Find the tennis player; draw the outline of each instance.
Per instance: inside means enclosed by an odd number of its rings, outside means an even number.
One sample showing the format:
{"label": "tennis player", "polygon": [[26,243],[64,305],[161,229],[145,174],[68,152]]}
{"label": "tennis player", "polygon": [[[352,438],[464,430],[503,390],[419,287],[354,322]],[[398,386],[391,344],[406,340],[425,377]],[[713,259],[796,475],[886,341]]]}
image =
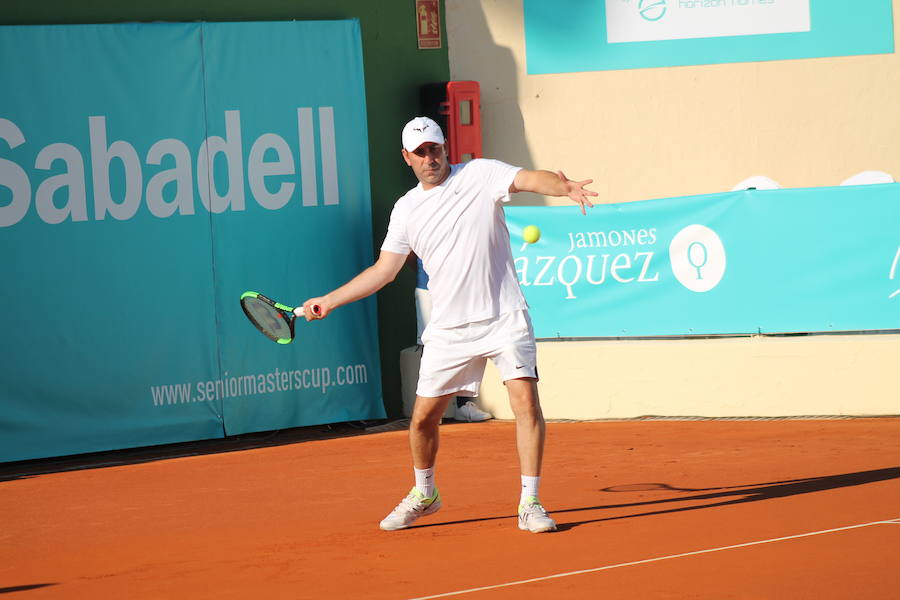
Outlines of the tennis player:
{"label": "tennis player", "polygon": [[[308,320],[326,318],[333,309],[371,295],[395,279],[411,251],[423,260],[433,301],[431,319],[422,337],[424,348],[409,433],[415,480],[414,488],[380,524],[381,530],[405,529],[422,516],[435,513],[441,506],[441,496],[435,484],[434,470],[439,443],[439,425],[449,402],[457,396],[477,396],[487,359],[493,360],[506,386],[515,420],[522,486],[518,511],[518,528],[535,533],[556,530],[556,524],[538,499],[545,434],[545,425],[537,390],[536,344],[525,299],[519,287],[503,207],[513,192],[528,191],[550,196],[567,196],[585,211],[596,193],[585,188],[592,180],[571,181],[561,172],[521,169],[494,160],[478,159],[454,166],[449,163],[443,134],[437,123],[427,117],[415,117],[402,130],[402,156],[420,182],[396,202],[378,260],[346,284],[321,297],[308,299],[296,312]],[[318,315],[308,309],[313,304],[320,306]]]}

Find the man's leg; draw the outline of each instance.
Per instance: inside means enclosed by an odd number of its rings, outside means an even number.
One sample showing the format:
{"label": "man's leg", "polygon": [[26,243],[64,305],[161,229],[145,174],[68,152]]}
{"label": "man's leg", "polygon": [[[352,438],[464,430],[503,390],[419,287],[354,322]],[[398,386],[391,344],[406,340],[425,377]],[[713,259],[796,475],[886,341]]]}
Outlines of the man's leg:
{"label": "man's leg", "polygon": [[442,506],[439,492],[434,485],[434,467],[439,444],[439,428],[443,414],[454,394],[439,397],[425,397],[417,396],[410,423],[409,440],[413,461],[416,484],[409,493],[380,524],[381,529],[390,531],[407,528],[419,517],[435,513]]}
{"label": "man's leg", "polygon": [[524,378],[505,381],[511,406],[516,419],[516,436],[522,479],[522,489],[519,508],[519,528],[536,533],[556,530],[556,523],[547,513],[538,499],[538,489],[541,472],[546,427],[541,408],[535,379]]}
{"label": "man's leg", "polygon": [[535,379],[525,378],[505,381],[509,395],[510,405],[516,420],[516,439],[521,471],[522,475],[540,477],[545,437],[545,423],[541,409]]}
{"label": "man's leg", "polygon": [[434,467],[439,444],[439,428],[442,418],[450,400],[455,394],[434,398],[417,396],[411,419],[409,431],[409,442],[415,469],[425,469]]}

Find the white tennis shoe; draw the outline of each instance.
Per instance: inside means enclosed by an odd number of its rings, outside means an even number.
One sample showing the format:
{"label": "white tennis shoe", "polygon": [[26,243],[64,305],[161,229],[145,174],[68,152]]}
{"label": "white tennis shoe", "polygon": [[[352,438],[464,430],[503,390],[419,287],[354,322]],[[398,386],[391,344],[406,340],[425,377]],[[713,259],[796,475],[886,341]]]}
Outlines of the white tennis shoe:
{"label": "white tennis shoe", "polygon": [[407,528],[420,517],[436,513],[441,507],[441,498],[437,487],[431,497],[427,498],[414,486],[409,493],[380,524],[381,529],[387,531],[393,531]]}
{"label": "white tennis shoe", "polygon": [[488,420],[493,418],[491,414],[480,409],[475,403],[476,402],[469,400],[463,406],[457,407],[455,417],[457,421],[478,422]]}
{"label": "white tennis shoe", "polygon": [[529,497],[525,503],[519,505],[518,510],[518,526],[520,530],[529,531],[533,533],[539,533],[551,531],[555,531],[557,528],[556,522],[552,519],[536,497]]}

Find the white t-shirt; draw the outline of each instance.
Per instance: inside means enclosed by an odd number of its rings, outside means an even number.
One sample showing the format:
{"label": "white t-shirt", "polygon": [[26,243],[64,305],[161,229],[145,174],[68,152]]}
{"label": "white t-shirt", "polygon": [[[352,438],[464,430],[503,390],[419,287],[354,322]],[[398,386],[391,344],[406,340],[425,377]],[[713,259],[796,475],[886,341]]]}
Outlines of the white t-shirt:
{"label": "white t-shirt", "polygon": [[518,284],[502,205],[509,200],[509,188],[520,169],[495,160],[477,159],[466,163],[451,166],[450,174],[442,184],[426,191],[420,183],[397,201],[392,212],[389,227],[381,250],[405,255],[412,251],[422,259],[433,304],[430,324],[440,327],[451,327],[497,317],[506,312],[528,308]]}

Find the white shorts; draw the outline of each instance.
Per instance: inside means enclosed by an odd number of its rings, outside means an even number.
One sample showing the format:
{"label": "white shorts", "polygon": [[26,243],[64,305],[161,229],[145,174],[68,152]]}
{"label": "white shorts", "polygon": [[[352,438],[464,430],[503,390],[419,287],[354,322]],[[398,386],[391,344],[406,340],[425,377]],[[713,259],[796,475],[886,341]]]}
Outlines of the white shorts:
{"label": "white shorts", "polygon": [[536,345],[531,320],[526,310],[515,310],[495,318],[450,328],[440,328],[429,325],[422,336],[424,348],[420,366],[417,395],[425,397],[438,397],[450,394],[473,397],[478,395],[487,359],[491,359],[499,371],[503,382],[520,378],[538,378],[536,362]]}

